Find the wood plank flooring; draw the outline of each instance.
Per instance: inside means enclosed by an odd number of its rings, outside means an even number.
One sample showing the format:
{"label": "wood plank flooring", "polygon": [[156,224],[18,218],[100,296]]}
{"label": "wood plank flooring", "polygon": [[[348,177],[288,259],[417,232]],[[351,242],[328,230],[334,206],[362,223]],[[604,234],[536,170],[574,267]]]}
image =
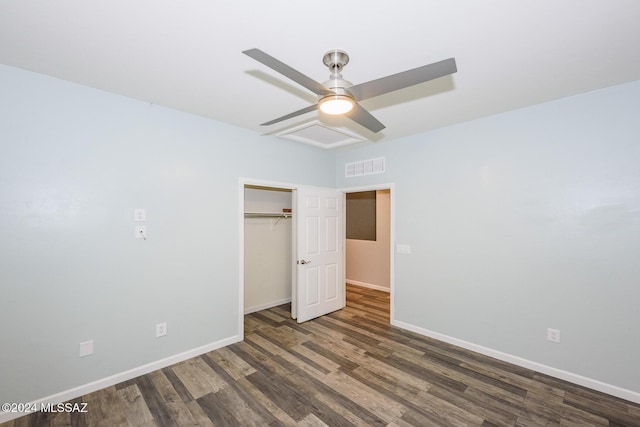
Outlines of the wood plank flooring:
{"label": "wood plank flooring", "polygon": [[245,341],[87,395],[71,402],[87,402],[88,413],[36,413],[5,423],[0,427],[46,426],[399,426],[640,426],[640,406],[409,332],[389,326],[389,295],[383,292],[348,286],[346,309],[299,325],[290,318],[288,304],[245,316]]}

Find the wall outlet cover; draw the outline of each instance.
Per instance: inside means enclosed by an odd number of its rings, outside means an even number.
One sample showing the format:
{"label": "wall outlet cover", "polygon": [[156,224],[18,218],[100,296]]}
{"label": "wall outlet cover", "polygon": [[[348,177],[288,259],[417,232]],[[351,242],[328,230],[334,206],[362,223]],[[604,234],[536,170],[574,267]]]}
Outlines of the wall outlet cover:
{"label": "wall outlet cover", "polygon": [[138,208],[134,209],[134,221],[146,221],[146,209],[142,208]]}
{"label": "wall outlet cover", "polygon": [[168,335],[167,334],[167,324],[166,322],[164,323],[160,323],[156,325],[156,337],[160,337]]}
{"label": "wall outlet cover", "polygon": [[548,327],[547,334],[547,340],[555,343],[560,343],[560,330],[549,328]]}
{"label": "wall outlet cover", "polygon": [[94,351],[93,346],[93,340],[88,341],[79,343],[79,357],[85,357],[93,354]]}
{"label": "wall outlet cover", "polygon": [[403,254],[410,254],[411,252],[411,246],[406,244],[398,244],[397,247],[397,252]]}

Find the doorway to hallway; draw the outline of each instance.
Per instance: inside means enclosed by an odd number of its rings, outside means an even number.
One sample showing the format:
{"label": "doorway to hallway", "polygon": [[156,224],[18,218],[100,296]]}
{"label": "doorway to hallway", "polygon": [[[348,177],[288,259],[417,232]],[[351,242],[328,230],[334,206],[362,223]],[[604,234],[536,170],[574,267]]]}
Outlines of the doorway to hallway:
{"label": "doorway to hallway", "polygon": [[383,318],[390,323],[392,309],[393,269],[393,231],[392,211],[393,201],[392,184],[375,187],[365,187],[344,189],[346,210],[345,266],[347,290],[347,305],[352,304],[363,309],[371,310],[379,315],[378,320]]}

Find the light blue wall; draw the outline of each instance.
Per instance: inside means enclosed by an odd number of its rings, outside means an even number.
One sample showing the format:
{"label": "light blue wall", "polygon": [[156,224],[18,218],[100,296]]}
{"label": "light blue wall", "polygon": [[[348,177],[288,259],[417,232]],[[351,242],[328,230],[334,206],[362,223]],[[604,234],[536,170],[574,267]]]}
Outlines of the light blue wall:
{"label": "light blue wall", "polygon": [[[239,306],[239,228],[238,219],[239,177],[335,187],[334,154],[295,143],[277,140],[206,119],[0,65],[0,361],[0,402],[21,402],[40,398],[236,335]],[[134,240],[133,208],[147,208],[148,241]],[[78,342],[95,340],[95,355],[79,359]],[[168,321],[168,336],[154,339],[155,322]]]}
{"label": "light blue wall", "polygon": [[[396,242],[412,245],[411,255],[395,254],[395,299],[397,320],[640,393],[640,329],[640,285],[640,82],[610,88],[394,141],[332,152],[266,137],[206,119],[0,65],[0,341],[0,402],[34,400],[235,335],[238,316],[238,177],[337,187],[395,182]],[[343,179],[344,162],[386,156],[387,173],[363,178]],[[133,240],[133,208],[147,208],[149,241]],[[95,339],[96,355],[78,359],[78,342]],[[562,330],[561,345],[546,342],[546,327]],[[154,339],[154,323],[168,321],[168,337]]]}
{"label": "light blue wall", "polygon": [[[396,254],[395,275],[396,320],[640,393],[640,207],[640,82],[634,82],[389,142],[379,143],[364,148],[344,149],[337,154],[336,173],[339,188],[390,182],[396,183],[396,242],[412,245],[411,255]],[[344,179],[344,162],[386,156],[386,174]],[[547,327],[561,329],[561,345],[546,341]]]}

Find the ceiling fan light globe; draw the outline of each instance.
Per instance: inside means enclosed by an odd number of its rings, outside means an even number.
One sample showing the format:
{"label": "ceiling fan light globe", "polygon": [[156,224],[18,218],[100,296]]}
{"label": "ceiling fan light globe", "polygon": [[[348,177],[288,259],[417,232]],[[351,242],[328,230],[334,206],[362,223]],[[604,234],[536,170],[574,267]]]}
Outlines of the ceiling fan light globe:
{"label": "ceiling fan light globe", "polygon": [[347,113],[353,109],[354,105],[354,101],[350,97],[342,95],[333,95],[323,98],[320,102],[319,107],[321,111],[327,114],[334,115],[338,115]]}

